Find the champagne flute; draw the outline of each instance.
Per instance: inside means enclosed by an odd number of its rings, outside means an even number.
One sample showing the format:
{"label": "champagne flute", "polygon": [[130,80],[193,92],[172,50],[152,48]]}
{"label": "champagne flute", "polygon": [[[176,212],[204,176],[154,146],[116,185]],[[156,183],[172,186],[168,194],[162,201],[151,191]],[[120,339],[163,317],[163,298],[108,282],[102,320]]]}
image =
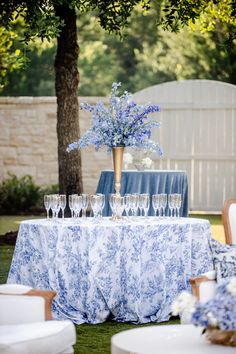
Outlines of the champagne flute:
{"label": "champagne flute", "polygon": [[49,211],[51,207],[51,196],[49,195],[44,195],[44,204],[46,211],[47,215],[47,219],[49,219]]}
{"label": "champagne flute", "polygon": [[82,218],[85,218],[86,216],[86,211],[88,207],[89,198],[88,194],[83,193],[82,195],[81,193],[82,201]]}
{"label": "champagne flute", "polygon": [[66,205],[66,195],[62,194],[64,195],[60,195],[60,207],[62,211],[62,217],[64,220],[64,212]]}

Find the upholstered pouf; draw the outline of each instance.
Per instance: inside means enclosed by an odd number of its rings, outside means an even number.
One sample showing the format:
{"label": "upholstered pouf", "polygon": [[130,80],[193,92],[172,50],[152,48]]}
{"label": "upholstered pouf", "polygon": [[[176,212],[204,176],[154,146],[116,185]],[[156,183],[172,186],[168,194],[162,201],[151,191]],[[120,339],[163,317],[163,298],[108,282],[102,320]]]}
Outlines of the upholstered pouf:
{"label": "upholstered pouf", "polygon": [[73,353],[72,345],[75,344],[76,340],[75,328],[72,322],[68,321],[51,321],[37,322],[31,323],[12,325],[0,325],[0,354],[56,354],[61,353],[66,354]]}

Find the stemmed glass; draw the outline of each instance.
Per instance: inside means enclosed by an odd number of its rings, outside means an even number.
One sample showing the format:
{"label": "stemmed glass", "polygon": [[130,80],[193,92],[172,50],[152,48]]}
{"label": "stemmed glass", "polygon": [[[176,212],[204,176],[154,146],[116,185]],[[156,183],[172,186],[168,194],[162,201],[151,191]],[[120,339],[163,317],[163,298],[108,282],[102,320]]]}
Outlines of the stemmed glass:
{"label": "stemmed glass", "polygon": [[58,195],[51,195],[51,210],[52,208],[53,219],[57,218],[58,216],[58,215],[60,208],[60,196]]}
{"label": "stemmed glass", "polygon": [[137,213],[139,205],[138,204],[139,198],[138,194],[131,194],[130,199],[130,206],[132,214],[132,216],[137,216]]}
{"label": "stemmed glass", "polygon": [[170,212],[170,216],[172,219],[175,215],[175,210],[174,212],[176,204],[175,201],[175,195],[173,194],[169,194],[168,197],[168,204]]}
{"label": "stemmed glass", "polygon": [[44,195],[44,204],[47,214],[47,219],[49,219],[49,213],[51,206],[51,195]]}
{"label": "stemmed glass", "polygon": [[161,193],[160,196],[160,207],[161,209],[159,210],[163,212],[161,213],[160,212],[160,217],[161,215],[162,214],[163,217],[165,217],[165,211],[167,204],[167,194]]}
{"label": "stemmed glass", "polygon": [[125,194],[124,199],[124,207],[127,218],[129,216],[130,206],[130,198],[131,194]]}
{"label": "stemmed glass", "polygon": [[99,202],[99,218],[102,218],[102,213],[105,206],[105,195],[100,193],[95,194],[98,195],[100,198],[98,202]]}
{"label": "stemmed glass", "polygon": [[85,218],[86,216],[86,211],[88,207],[89,199],[89,198],[88,194],[81,194],[82,200],[82,218]]}
{"label": "stemmed glass", "polygon": [[147,217],[149,208],[150,206],[150,195],[146,193],[142,194],[140,194],[139,197],[140,213],[141,217],[142,215],[142,209],[144,212],[144,217]]}
{"label": "stemmed glass", "polygon": [[157,213],[157,209],[158,211],[158,215],[160,218],[161,203],[161,199],[160,194],[153,194],[152,197],[152,206],[154,210],[154,214],[156,217]]}
{"label": "stemmed glass", "polygon": [[141,193],[140,195],[139,193],[138,198],[138,207],[140,211],[140,216],[144,215],[143,214],[143,206],[144,200]]}
{"label": "stemmed glass", "polygon": [[115,212],[114,199],[115,194],[114,193],[110,193],[112,194],[109,194],[109,203],[112,213],[112,219],[115,215]]}
{"label": "stemmed glass", "polygon": [[75,205],[74,202],[74,197],[78,195],[76,194],[71,194],[73,195],[69,195],[68,202],[71,213],[71,217],[72,219],[75,215],[74,206]]}
{"label": "stemmed glass", "polygon": [[180,210],[182,202],[182,198],[181,194],[176,193],[175,195],[176,201],[176,205],[177,215],[176,215],[179,219],[180,215]]}
{"label": "stemmed glass", "polygon": [[124,197],[118,196],[120,195],[115,195],[113,198],[113,207],[116,221],[117,219],[121,219],[124,209]]}
{"label": "stemmed glass", "polygon": [[80,218],[79,217],[82,207],[82,197],[78,195],[74,195],[72,199],[73,203],[73,209],[75,213],[76,218]]}
{"label": "stemmed glass", "polygon": [[64,220],[64,212],[66,205],[66,195],[62,194],[64,195],[60,195],[60,207],[62,211],[62,217]]}
{"label": "stemmed glass", "polygon": [[94,217],[94,221],[96,221],[98,217],[99,213],[99,210],[101,206],[100,204],[101,202],[101,197],[97,195],[91,195],[90,200],[91,205],[93,212]]}

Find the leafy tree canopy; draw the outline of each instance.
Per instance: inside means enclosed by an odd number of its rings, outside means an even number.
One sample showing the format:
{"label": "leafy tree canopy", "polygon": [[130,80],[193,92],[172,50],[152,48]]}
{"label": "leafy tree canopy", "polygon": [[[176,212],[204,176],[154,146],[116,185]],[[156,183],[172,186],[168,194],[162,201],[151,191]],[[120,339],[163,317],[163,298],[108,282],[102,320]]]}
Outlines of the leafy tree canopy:
{"label": "leafy tree canopy", "polygon": [[167,29],[173,31],[178,31],[180,27],[187,25],[194,26],[197,19],[199,19],[203,30],[213,30],[219,21],[229,24],[231,26],[230,31],[227,35],[227,39],[231,42],[235,39],[236,15],[236,0],[158,0],[132,0],[128,1],[124,0],[65,0],[55,0],[51,1],[47,0],[4,0],[0,2],[0,14],[3,26],[8,27],[20,16],[24,17],[25,27],[24,37],[26,42],[33,39],[37,36],[42,38],[50,39],[59,35],[62,22],[60,18],[55,14],[55,6],[66,4],[72,8],[76,8],[81,12],[96,10],[98,19],[102,27],[109,32],[113,32],[120,33],[121,29],[126,26],[134,8],[139,4],[145,13],[154,7],[157,11],[157,22]]}
{"label": "leafy tree canopy", "polygon": [[27,61],[27,59],[22,55],[22,51],[19,49],[14,49],[13,44],[13,43],[17,36],[13,31],[6,31],[5,27],[0,26],[0,91],[6,83],[6,77],[9,72],[12,72],[20,68],[24,67],[24,66]]}
{"label": "leafy tree canopy", "polygon": [[[89,13],[79,13],[77,18],[78,40],[80,47],[79,65],[81,81],[79,87],[79,95],[88,96],[107,95],[110,89],[111,82],[120,80],[128,91],[135,92],[148,86],[171,80],[194,79],[208,79],[219,80],[236,84],[236,46],[226,49],[223,44],[231,26],[225,23],[217,23],[215,30],[202,32],[199,20],[196,20],[194,30],[188,27],[180,29],[178,33],[172,33],[155,26],[156,14],[156,9],[152,8],[144,14],[142,8],[136,6],[130,18],[130,23],[126,30],[122,42],[115,34],[109,35],[99,26],[95,12]],[[30,44],[27,54],[31,64],[26,68],[28,69],[6,74],[9,82],[2,91],[2,95],[29,95],[40,96],[55,95],[53,61],[56,49],[56,40],[51,41],[36,39]],[[14,30],[21,38],[23,31],[23,23],[18,19]],[[17,43],[13,48],[18,49]]]}

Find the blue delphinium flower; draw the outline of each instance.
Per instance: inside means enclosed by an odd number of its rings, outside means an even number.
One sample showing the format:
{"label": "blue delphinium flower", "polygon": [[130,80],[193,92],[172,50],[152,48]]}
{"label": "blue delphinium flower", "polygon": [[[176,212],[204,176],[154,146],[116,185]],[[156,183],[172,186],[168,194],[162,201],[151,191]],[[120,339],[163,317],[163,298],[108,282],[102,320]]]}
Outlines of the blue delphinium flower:
{"label": "blue delphinium flower", "polygon": [[72,143],[68,146],[67,151],[84,148],[89,145],[94,145],[96,150],[100,149],[104,144],[110,152],[113,147],[120,146],[142,148],[140,149],[151,150],[162,156],[162,151],[158,144],[150,139],[153,126],[159,126],[159,123],[150,118],[148,114],[160,111],[160,105],[139,105],[131,100],[131,95],[125,90],[122,95],[119,96],[119,88],[122,84],[114,82],[112,85],[109,101],[109,105],[107,106],[102,102],[98,102],[95,106],[85,103],[80,104],[80,108],[89,111],[92,116],[92,127],[77,141]]}

